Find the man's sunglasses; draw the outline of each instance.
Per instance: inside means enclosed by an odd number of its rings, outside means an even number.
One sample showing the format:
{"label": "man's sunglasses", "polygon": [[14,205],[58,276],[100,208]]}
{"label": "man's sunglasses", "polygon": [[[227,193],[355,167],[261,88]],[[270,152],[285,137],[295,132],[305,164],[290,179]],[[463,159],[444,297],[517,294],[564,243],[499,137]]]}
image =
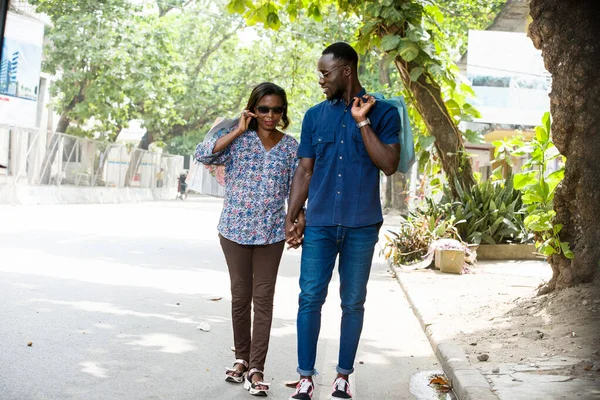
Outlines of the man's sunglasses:
{"label": "man's sunglasses", "polygon": [[256,106],[256,111],[261,114],[268,114],[271,110],[274,114],[278,115],[282,114],[285,108],[285,106],[272,107],[262,106]]}
{"label": "man's sunglasses", "polygon": [[318,70],[317,69],[316,73],[319,79],[320,80],[324,80],[330,73],[339,68],[342,67],[349,66],[347,65],[339,65],[335,67],[334,67],[329,70],[325,72],[322,72]]}

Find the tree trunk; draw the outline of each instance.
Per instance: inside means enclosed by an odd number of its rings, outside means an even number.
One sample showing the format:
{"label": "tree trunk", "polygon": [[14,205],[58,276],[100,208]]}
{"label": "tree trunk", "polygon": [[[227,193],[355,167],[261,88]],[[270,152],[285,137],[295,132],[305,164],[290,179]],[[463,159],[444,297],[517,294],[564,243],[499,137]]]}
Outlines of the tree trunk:
{"label": "tree trunk", "polygon": [[126,173],[124,187],[130,187],[133,179],[136,174],[143,159],[144,151],[149,149],[149,145],[153,142],[153,136],[150,132],[146,132],[146,133],[141,140],[137,148],[132,151],[131,158]]}
{"label": "tree trunk", "polygon": [[399,172],[392,175],[391,184],[391,205],[393,209],[399,211],[403,214],[406,214],[408,211],[407,199],[408,191],[408,182],[407,175]]}
{"label": "tree trunk", "polygon": [[[43,159],[40,180],[40,184],[49,184],[50,182],[51,170],[58,151],[60,136],[53,133],[52,138]],[[68,127],[70,122],[67,112],[61,114],[57,127],[57,132],[64,133]]]}
{"label": "tree trunk", "polygon": [[541,292],[547,292],[586,282],[591,282],[599,269],[600,261],[600,164],[597,159],[600,152],[600,78],[600,46],[598,42],[600,31],[598,21],[598,6],[596,0],[531,0],[530,11],[533,21],[529,28],[529,34],[536,48],[541,49],[546,69],[552,74],[551,107],[553,140],[560,153],[566,157],[565,178],[557,189],[554,202],[557,223],[563,224],[560,240],[569,242],[575,257],[572,261],[561,255],[553,255],[550,260],[554,276]]}
{"label": "tree trunk", "polygon": [[418,110],[430,134],[435,137],[435,144],[443,169],[447,176],[452,193],[456,196],[455,179],[463,187],[469,187],[475,184],[471,164],[463,145],[462,135],[447,110],[441,94],[440,88],[434,84],[427,81],[423,73],[415,83],[410,79],[410,72],[418,65],[411,63],[407,63],[398,56],[395,63],[405,87],[412,93]]}
{"label": "tree trunk", "polygon": [[[59,135],[53,134],[51,142],[47,149],[42,165],[42,174],[40,178],[40,184],[49,184],[50,182],[51,167],[54,161],[58,149]],[[72,98],[70,102],[62,113],[56,128],[57,132],[61,133],[65,133],[71,121],[69,114],[77,104],[83,101],[84,97],[83,93],[87,85],[85,81],[80,83],[80,89],[78,94]]]}
{"label": "tree trunk", "polygon": [[118,137],[123,128],[122,126],[117,126],[116,130],[114,135],[109,137],[108,143],[105,148],[97,149],[100,151],[97,158],[95,173],[95,178],[92,184],[95,186],[106,186],[106,181],[104,175],[105,170],[108,160],[110,151],[114,143]]}
{"label": "tree trunk", "polygon": [[388,176],[385,177],[385,181],[384,202],[384,208],[388,209],[392,207],[392,185],[393,185],[392,181],[395,174],[394,175]]}

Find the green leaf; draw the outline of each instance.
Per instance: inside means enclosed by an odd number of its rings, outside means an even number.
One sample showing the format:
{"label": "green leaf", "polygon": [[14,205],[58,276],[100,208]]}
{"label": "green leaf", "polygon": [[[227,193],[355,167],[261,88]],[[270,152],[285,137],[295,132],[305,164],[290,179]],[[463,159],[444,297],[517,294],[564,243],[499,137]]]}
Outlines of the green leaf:
{"label": "green leaf", "polygon": [[281,22],[277,13],[271,12],[270,12],[267,17],[266,26],[275,30],[279,29],[281,25]]}
{"label": "green leaf", "polygon": [[551,239],[548,239],[539,247],[538,252],[547,257],[552,255],[556,253],[556,251],[552,245],[551,243]]}
{"label": "green leaf", "polygon": [[423,72],[425,70],[421,67],[417,67],[413,69],[412,69],[410,73],[410,75],[411,81],[416,82]]}
{"label": "green leaf", "polygon": [[517,190],[521,190],[526,187],[537,183],[536,172],[532,171],[527,171],[529,172],[515,174],[513,177],[514,188]]}
{"label": "green leaf", "polygon": [[397,48],[400,43],[401,39],[400,36],[391,34],[393,35],[388,35],[384,36],[380,44],[381,50],[386,51],[386,52]]}
{"label": "green leaf", "polygon": [[442,23],[444,20],[444,16],[440,10],[436,5],[432,4],[427,4],[424,8],[427,14],[431,16],[437,23]]}
{"label": "green leaf", "polygon": [[548,135],[551,131],[551,119],[550,112],[545,112],[542,118],[542,124],[546,132],[548,132]]}
{"label": "green leaf", "polygon": [[399,54],[405,61],[409,62],[414,60],[419,54],[420,48],[418,44],[414,42],[410,41],[406,39],[401,39],[399,45]]}
{"label": "green leaf", "polygon": [[562,229],[563,228],[563,224],[555,224],[553,227],[553,231],[555,235],[558,235]]}
{"label": "green leaf", "polygon": [[244,13],[246,9],[246,5],[244,0],[231,0],[227,5],[227,9],[229,13],[236,13],[240,14]]}
{"label": "green leaf", "polygon": [[463,111],[468,114],[471,115],[476,118],[481,118],[481,113],[474,107],[470,104],[469,103],[465,103],[463,106]]}
{"label": "green leaf", "polygon": [[408,24],[409,27],[406,34],[406,38],[411,41],[416,42],[422,41],[420,40],[427,41],[429,38],[429,34],[425,31],[424,30],[422,26],[418,26],[416,27],[409,23]]}
{"label": "green leaf", "polygon": [[454,117],[455,115],[459,115],[461,110],[459,105],[455,100],[451,99],[445,102],[445,103],[448,110],[451,116]]}
{"label": "green leaf", "polygon": [[535,128],[536,134],[536,139],[540,142],[544,144],[548,142],[549,138],[549,132],[545,129],[539,126]]}

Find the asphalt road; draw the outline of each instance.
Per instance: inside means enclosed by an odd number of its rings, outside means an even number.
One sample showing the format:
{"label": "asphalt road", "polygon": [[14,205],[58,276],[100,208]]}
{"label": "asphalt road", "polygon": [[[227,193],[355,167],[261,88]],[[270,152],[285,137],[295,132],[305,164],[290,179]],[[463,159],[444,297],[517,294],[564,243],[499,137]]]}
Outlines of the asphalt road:
{"label": "asphalt road", "polygon": [[[196,197],[181,201],[96,205],[0,206],[0,400],[7,400],[121,400],[161,400],[250,399],[250,395],[240,386],[224,382],[224,368],[233,361],[229,282],[226,266],[217,238],[216,227],[222,204],[218,198]],[[438,362],[397,283],[384,265],[375,263],[371,276],[364,328],[352,383],[355,400],[416,399],[409,391],[409,378],[420,371],[439,370]],[[271,344],[266,367],[267,379],[272,382],[271,399],[287,399],[293,390],[284,386],[285,381],[296,379],[296,348],[295,321],[297,305],[300,251],[285,251],[278,279]],[[324,309],[317,368],[319,372],[314,400],[328,399],[337,359],[340,314],[337,276],[332,282]],[[209,333],[197,329],[203,321],[211,326]]]}

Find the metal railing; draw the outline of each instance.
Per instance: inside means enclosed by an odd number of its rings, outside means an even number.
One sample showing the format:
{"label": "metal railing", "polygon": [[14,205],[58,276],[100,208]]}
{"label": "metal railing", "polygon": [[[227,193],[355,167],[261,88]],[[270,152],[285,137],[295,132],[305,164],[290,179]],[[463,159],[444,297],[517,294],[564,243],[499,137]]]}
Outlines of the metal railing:
{"label": "metal railing", "polygon": [[94,187],[136,187],[141,188],[176,187],[179,175],[183,170],[183,157],[148,151],[117,143],[111,143],[54,132],[4,125],[0,125],[0,184],[63,185]]}

